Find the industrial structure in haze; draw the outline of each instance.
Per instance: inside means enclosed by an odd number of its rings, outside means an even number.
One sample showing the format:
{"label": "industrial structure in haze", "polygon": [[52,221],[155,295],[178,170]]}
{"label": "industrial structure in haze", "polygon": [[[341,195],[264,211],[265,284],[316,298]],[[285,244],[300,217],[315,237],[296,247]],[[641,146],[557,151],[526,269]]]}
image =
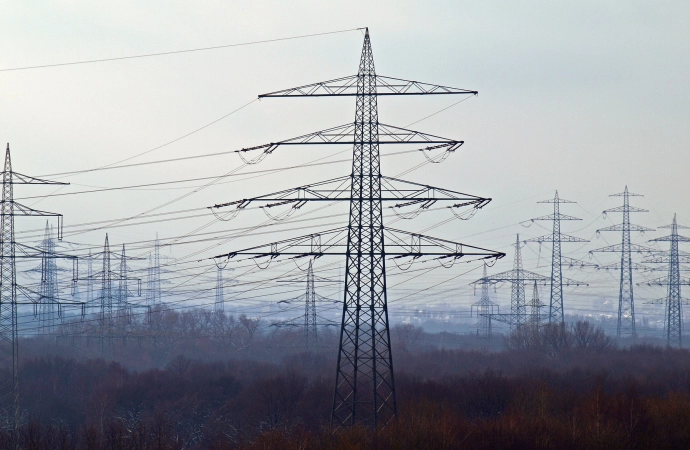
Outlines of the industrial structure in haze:
{"label": "industrial structure in haze", "polygon": [[633,265],[632,252],[643,253],[649,253],[651,249],[631,243],[631,231],[642,232],[654,230],[640,225],[630,224],[630,212],[648,212],[647,210],[630,206],[629,197],[641,197],[641,195],[630,193],[626,185],[624,192],[610,195],[617,197],[623,197],[623,206],[607,209],[603,213],[621,212],[623,216],[622,223],[599,229],[597,233],[604,231],[614,231],[622,233],[621,244],[612,245],[590,251],[590,254],[596,252],[611,252],[620,254],[620,263],[607,266],[602,268],[607,269],[620,270],[620,282],[617,325],[617,338],[627,335],[637,338],[635,316],[633,286],[633,270],[641,268],[645,271],[647,268],[638,264]]}
{"label": "industrial structure in haze", "polygon": [[690,255],[679,250],[679,242],[690,242],[690,238],[678,234],[678,229],[688,229],[688,227],[678,225],[675,214],[672,223],[659,228],[671,228],[671,235],[655,239],[651,242],[670,242],[670,248],[668,252],[660,252],[644,260],[645,263],[663,263],[668,264],[668,276],[646,281],[645,285],[654,286],[662,286],[667,288],[667,295],[661,299],[655,300],[649,303],[665,305],[664,329],[667,345],[672,346],[682,347],[683,318],[682,313],[682,305],[690,302],[681,296],[681,286],[690,284],[690,278],[681,276],[680,263],[690,263]]}
{"label": "industrial structure in haze", "polygon": [[381,96],[416,95],[476,95],[478,92],[376,75],[369,33],[366,29],[358,74],[261,95],[260,98],[353,96],[356,103],[354,122],[290,139],[252,148],[263,150],[263,158],[281,146],[323,144],[353,146],[352,171],[350,175],[253,198],[214,205],[213,209],[233,206],[240,210],[253,202],[263,202],[268,206],[290,205],[295,210],[310,202],[348,202],[350,212],[348,226],[220,255],[216,258],[258,257],[319,257],[323,255],[340,255],[346,258],[345,288],[332,417],[332,423],[337,426],[363,424],[374,426],[385,424],[397,414],[397,409],[388,317],[386,273],[386,260],[403,261],[428,257],[451,263],[459,259],[495,259],[503,257],[503,253],[385,227],[383,220],[383,202],[394,202],[395,208],[424,210],[436,202],[450,203],[449,209],[469,207],[480,209],[491,200],[381,175],[379,145],[423,145],[422,153],[440,148],[451,153],[464,142],[379,123],[377,98]]}
{"label": "industrial structure in haze", "polygon": [[[561,221],[582,220],[576,217],[563,214],[560,211],[560,205],[574,202],[559,198],[558,191],[556,191],[553,199],[538,202],[543,203],[553,204],[553,213],[548,215],[530,219],[531,222],[538,221],[552,221],[552,234],[526,240],[525,242],[546,243],[552,243],[551,274],[550,287],[551,289],[549,303],[549,323],[564,323],[563,288],[564,284],[562,270],[565,261],[568,265],[585,265],[585,263],[578,261],[570,261],[563,257],[562,252],[562,243],[588,242],[587,240],[561,233]],[[571,280],[569,285],[587,285],[587,283],[579,283]]]}

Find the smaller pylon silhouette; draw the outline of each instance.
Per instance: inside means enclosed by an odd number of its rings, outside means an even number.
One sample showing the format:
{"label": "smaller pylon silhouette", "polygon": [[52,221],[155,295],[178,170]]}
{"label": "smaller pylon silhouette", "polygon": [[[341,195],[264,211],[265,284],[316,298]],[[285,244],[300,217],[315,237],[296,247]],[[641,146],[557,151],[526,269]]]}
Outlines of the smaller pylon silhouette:
{"label": "smaller pylon silhouette", "polygon": [[483,266],[483,275],[481,285],[481,296],[479,301],[472,304],[471,307],[471,311],[476,310],[478,318],[477,327],[477,337],[490,341],[492,332],[491,319],[494,312],[499,312],[498,305],[490,300],[489,295],[489,282],[487,279],[487,267],[485,263]]}
{"label": "smaller pylon silhouette", "polygon": [[161,278],[160,255],[160,246],[158,236],[156,233],[156,238],[154,242],[154,247],[153,251],[149,256],[149,262],[147,286],[147,303],[151,306],[155,306],[161,304]]}
{"label": "smaller pylon silhouette", "polygon": [[535,279],[533,287],[533,292],[532,297],[530,303],[530,317],[529,322],[532,327],[536,329],[541,326],[541,308],[545,306],[540,300],[539,296],[539,292],[537,282]]}
{"label": "smaller pylon silhouette", "polygon": [[683,320],[682,315],[682,304],[690,302],[681,296],[681,285],[690,285],[690,279],[680,276],[680,265],[681,261],[685,263],[690,262],[690,257],[679,254],[679,242],[690,242],[690,238],[678,234],[678,229],[688,229],[688,227],[678,225],[675,213],[672,224],[661,227],[671,229],[671,235],[651,240],[651,242],[670,242],[670,249],[668,253],[645,260],[646,263],[668,263],[668,276],[646,282],[647,286],[667,286],[667,297],[648,303],[661,303],[666,305],[665,318],[665,330],[667,345],[682,347]]}
{"label": "smaller pylon silhouette", "polygon": [[[545,200],[537,203],[548,203],[553,204],[553,214],[530,219],[531,222],[544,220],[553,222],[552,234],[526,240],[525,242],[535,242],[540,244],[546,242],[552,243],[551,280],[551,292],[549,304],[549,322],[564,323],[563,288],[563,279],[562,268],[563,264],[562,247],[562,243],[585,242],[589,242],[587,240],[564,234],[561,233],[561,221],[566,220],[582,220],[579,218],[560,213],[560,205],[567,203],[576,203],[572,201],[561,199],[557,190],[553,199]],[[570,285],[586,285],[586,283],[571,282]]]}
{"label": "smaller pylon silhouette", "polygon": [[220,313],[224,313],[224,287],[223,272],[223,268],[217,265],[217,276],[215,290],[215,296],[214,311]]}
{"label": "smaller pylon silhouette", "polygon": [[307,283],[305,295],[304,331],[305,335],[305,347],[308,351],[317,341],[317,334],[316,295],[314,284],[313,262],[310,259],[307,274]]}
{"label": "smaller pylon silhouette", "polygon": [[[520,236],[517,234],[515,244],[515,253],[513,265],[513,270],[502,272],[484,277],[471,283],[474,285],[481,284],[494,285],[500,283],[507,282],[511,282],[511,312],[508,314],[497,314],[491,313],[491,319],[510,325],[512,330],[526,323],[527,319],[525,293],[525,281],[535,281],[544,284],[550,280],[548,277],[532,272],[524,270],[522,261]],[[573,280],[566,280],[567,284]]]}
{"label": "smaller pylon silhouette", "polygon": [[650,249],[631,243],[631,231],[643,232],[648,231],[653,231],[653,229],[630,223],[630,212],[648,212],[647,210],[630,206],[628,197],[641,197],[642,195],[630,193],[626,185],[624,192],[611,195],[617,197],[623,197],[623,205],[603,211],[604,214],[615,212],[620,212],[624,215],[622,223],[597,230],[597,233],[603,231],[615,231],[622,232],[621,245],[613,245],[590,251],[590,254],[596,252],[609,252],[620,253],[620,278],[617,333],[618,339],[623,335],[629,335],[636,339],[634,299],[633,286],[633,274],[632,250],[639,252],[646,252]]}

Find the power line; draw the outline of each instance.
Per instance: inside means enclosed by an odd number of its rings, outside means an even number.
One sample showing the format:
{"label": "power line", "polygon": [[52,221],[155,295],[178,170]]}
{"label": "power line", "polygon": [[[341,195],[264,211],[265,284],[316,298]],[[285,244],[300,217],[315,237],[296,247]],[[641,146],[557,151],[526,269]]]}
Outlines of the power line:
{"label": "power line", "polygon": [[78,65],[126,60],[153,57],[213,50],[275,42],[327,35],[347,32],[361,30],[361,28],[350,29],[302,35],[281,38],[277,38],[241,43],[220,45],[216,46],[161,52],[126,56],[87,60],[29,66],[0,69],[0,72],[4,72],[56,67]]}

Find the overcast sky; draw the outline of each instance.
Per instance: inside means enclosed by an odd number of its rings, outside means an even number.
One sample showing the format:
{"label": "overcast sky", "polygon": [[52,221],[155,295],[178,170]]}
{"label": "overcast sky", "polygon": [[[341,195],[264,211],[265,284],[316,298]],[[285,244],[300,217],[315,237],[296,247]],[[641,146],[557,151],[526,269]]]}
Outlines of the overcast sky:
{"label": "overcast sky", "polygon": [[[399,227],[510,253],[495,269],[506,270],[512,265],[511,243],[519,231],[526,238],[548,233],[548,224],[526,228],[518,223],[550,211],[535,201],[551,197],[557,188],[562,197],[579,203],[562,208],[564,213],[582,217],[582,222],[563,225],[563,230],[594,242],[570,247],[574,257],[585,257],[588,250],[619,241],[617,234],[596,239],[595,230],[621,220],[617,215],[602,219],[601,210],[619,205],[619,199],[607,197],[628,185],[631,191],[646,195],[634,203],[651,211],[632,220],[653,228],[670,222],[674,213],[690,226],[690,126],[690,6],[687,2],[615,1],[541,2],[481,1],[391,2],[153,2],[0,2],[0,69],[198,48],[365,27],[369,26],[378,74],[477,90],[480,94],[410,127],[418,130],[467,142],[442,164],[428,164],[404,176],[408,179],[495,199],[469,222],[454,221],[430,228],[448,219],[448,212],[434,212]],[[356,73],[362,39],[360,30],[328,35],[200,52],[91,64],[0,72],[0,140],[11,144],[14,171],[37,176],[98,167],[131,157],[183,136],[243,106],[262,93]],[[21,200],[37,208],[64,213],[66,226],[137,216],[176,199],[156,213],[201,207],[350,173],[348,161],[309,169],[295,169],[239,181],[236,177],[177,200],[209,180],[134,189]],[[353,98],[332,99],[269,99],[258,101],[199,132],[127,162],[141,162],[226,151],[292,137],[351,121],[354,116]],[[235,154],[227,156],[60,177],[72,184],[56,194],[223,175],[242,164]],[[205,211],[201,217],[119,227],[104,225],[66,229],[67,239],[80,244],[100,245],[107,230],[114,245],[152,239],[157,231],[163,240],[189,233],[210,222],[204,232],[257,225],[266,219],[259,211],[219,224]],[[405,126],[457,102],[456,96],[381,98],[379,117],[382,123]],[[301,149],[287,148],[242,172],[294,166],[328,156],[332,160],[348,159],[349,149]],[[210,243],[190,244],[166,251],[187,260],[272,240],[267,235],[223,245],[191,257]],[[425,161],[423,155],[383,157],[382,172],[394,176]],[[593,282],[592,295],[617,297],[615,277],[574,273]],[[525,263],[530,270],[547,262],[548,249],[526,248]],[[451,288],[468,293],[467,283],[477,271],[443,286],[445,301]],[[47,194],[55,189],[16,186],[17,198]],[[314,218],[314,224],[346,219],[346,209],[336,218]],[[42,226],[31,221],[18,223],[18,232]],[[662,235],[661,231],[635,238],[638,243]],[[458,275],[458,271],[437,275],[435,282]],[[653,289],[644,295],[659,297],[664,293]]]}

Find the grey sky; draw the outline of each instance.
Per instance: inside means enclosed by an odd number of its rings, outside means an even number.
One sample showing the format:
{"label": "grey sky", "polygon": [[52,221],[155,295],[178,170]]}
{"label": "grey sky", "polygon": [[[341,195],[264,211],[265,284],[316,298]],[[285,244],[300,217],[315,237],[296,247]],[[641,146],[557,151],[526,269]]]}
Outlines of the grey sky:
{"label": "grey sky", "polygon": [[[429,234],[506,251],[518,231],[529,237],[545,233],[541,228],[522,228],[518,222],[549,211],[534,202],[559,194],[578,203],[564,211],[585,220],[563,228],[585,238],[594,237],[594,230],[611,223],[599,218],[601,210],[618,204],[606,195],[622,191],[625,185],[646,196],[637,203],[651,211],[632,220],[652,227],[670,222],[674,211],[689,225],[690,61],[690,7],[687,2],[584,1],[574,2],[367,2],[12,2],[0,1],[0,69],[227,44],[369,26],[379,74],[478,90],[480,95],[411,127],[421,131],[466,140],[466,145],[442,164],[426,166],[407,175],[407,179],[494,198],[494,202],[468,222],[454,221],[430,230]],[[363,38],[359,31],[312,38],[156,58],[0,73],[0,139],[11,144],[15,171],[35,175],[91,168],[132,156],[190,132],[256,98],[256,94],[355,73]],[[133,161],[145,161],[230,150],[295,136],[353,120],[353,99],[261,100],[201,132]],[[57,197],[38,202],[37,207],[64,213],[66,225],[134,216],[203,185],[203,181],[161,190],[142,190]],[[242,163],[235,155],[180,164],[160,165],[67,177],[73,185],[59,192],[222,175]],[[161,210],[168,211],[203,206],[349,173],[348,162],[315,169],[299,170],[208,188]],[[163,238],[187,233],[212,220],[207,214],[201,218],[102,230],[71,237],[76,242],[99,245],[106,230],[115,244],[151,239],[157,230]],[[457,97],[381,99],[380,122],[404,126],[454,103]],[[286,149],[248,170],[275,168],[313,160],[335,151]],[[383,171],[392,176],[424,161],[422,156],[384,158]],[[416,232],[447,219],[445,212],[400,225]],[[611,278],[592,276],[595,295],[617,295]],[[258,213],[235,219],[233,227],[256,225],[266,218]],[[462,289],[476,272],[442,287]],[[525,251],[526,266],[536,266],[538,249]],[[17,189],[16,196],[45,194],[45,189]],[[192,245],[172,251],[177,257],[193,253],[198,248]],[[596,239],[573,257],[607,243]],[[505,270],[512,262],[512,252],[497,268]],[[453,276],[459,272],[437,274],[434,282]],[[233,249],[232,243],[202,254]],[[205,231],[223,229],[228,224],[215,224]],[[334,159],[348,158],[347,150]],[[542,248],[542,266],[548,252]]]}

